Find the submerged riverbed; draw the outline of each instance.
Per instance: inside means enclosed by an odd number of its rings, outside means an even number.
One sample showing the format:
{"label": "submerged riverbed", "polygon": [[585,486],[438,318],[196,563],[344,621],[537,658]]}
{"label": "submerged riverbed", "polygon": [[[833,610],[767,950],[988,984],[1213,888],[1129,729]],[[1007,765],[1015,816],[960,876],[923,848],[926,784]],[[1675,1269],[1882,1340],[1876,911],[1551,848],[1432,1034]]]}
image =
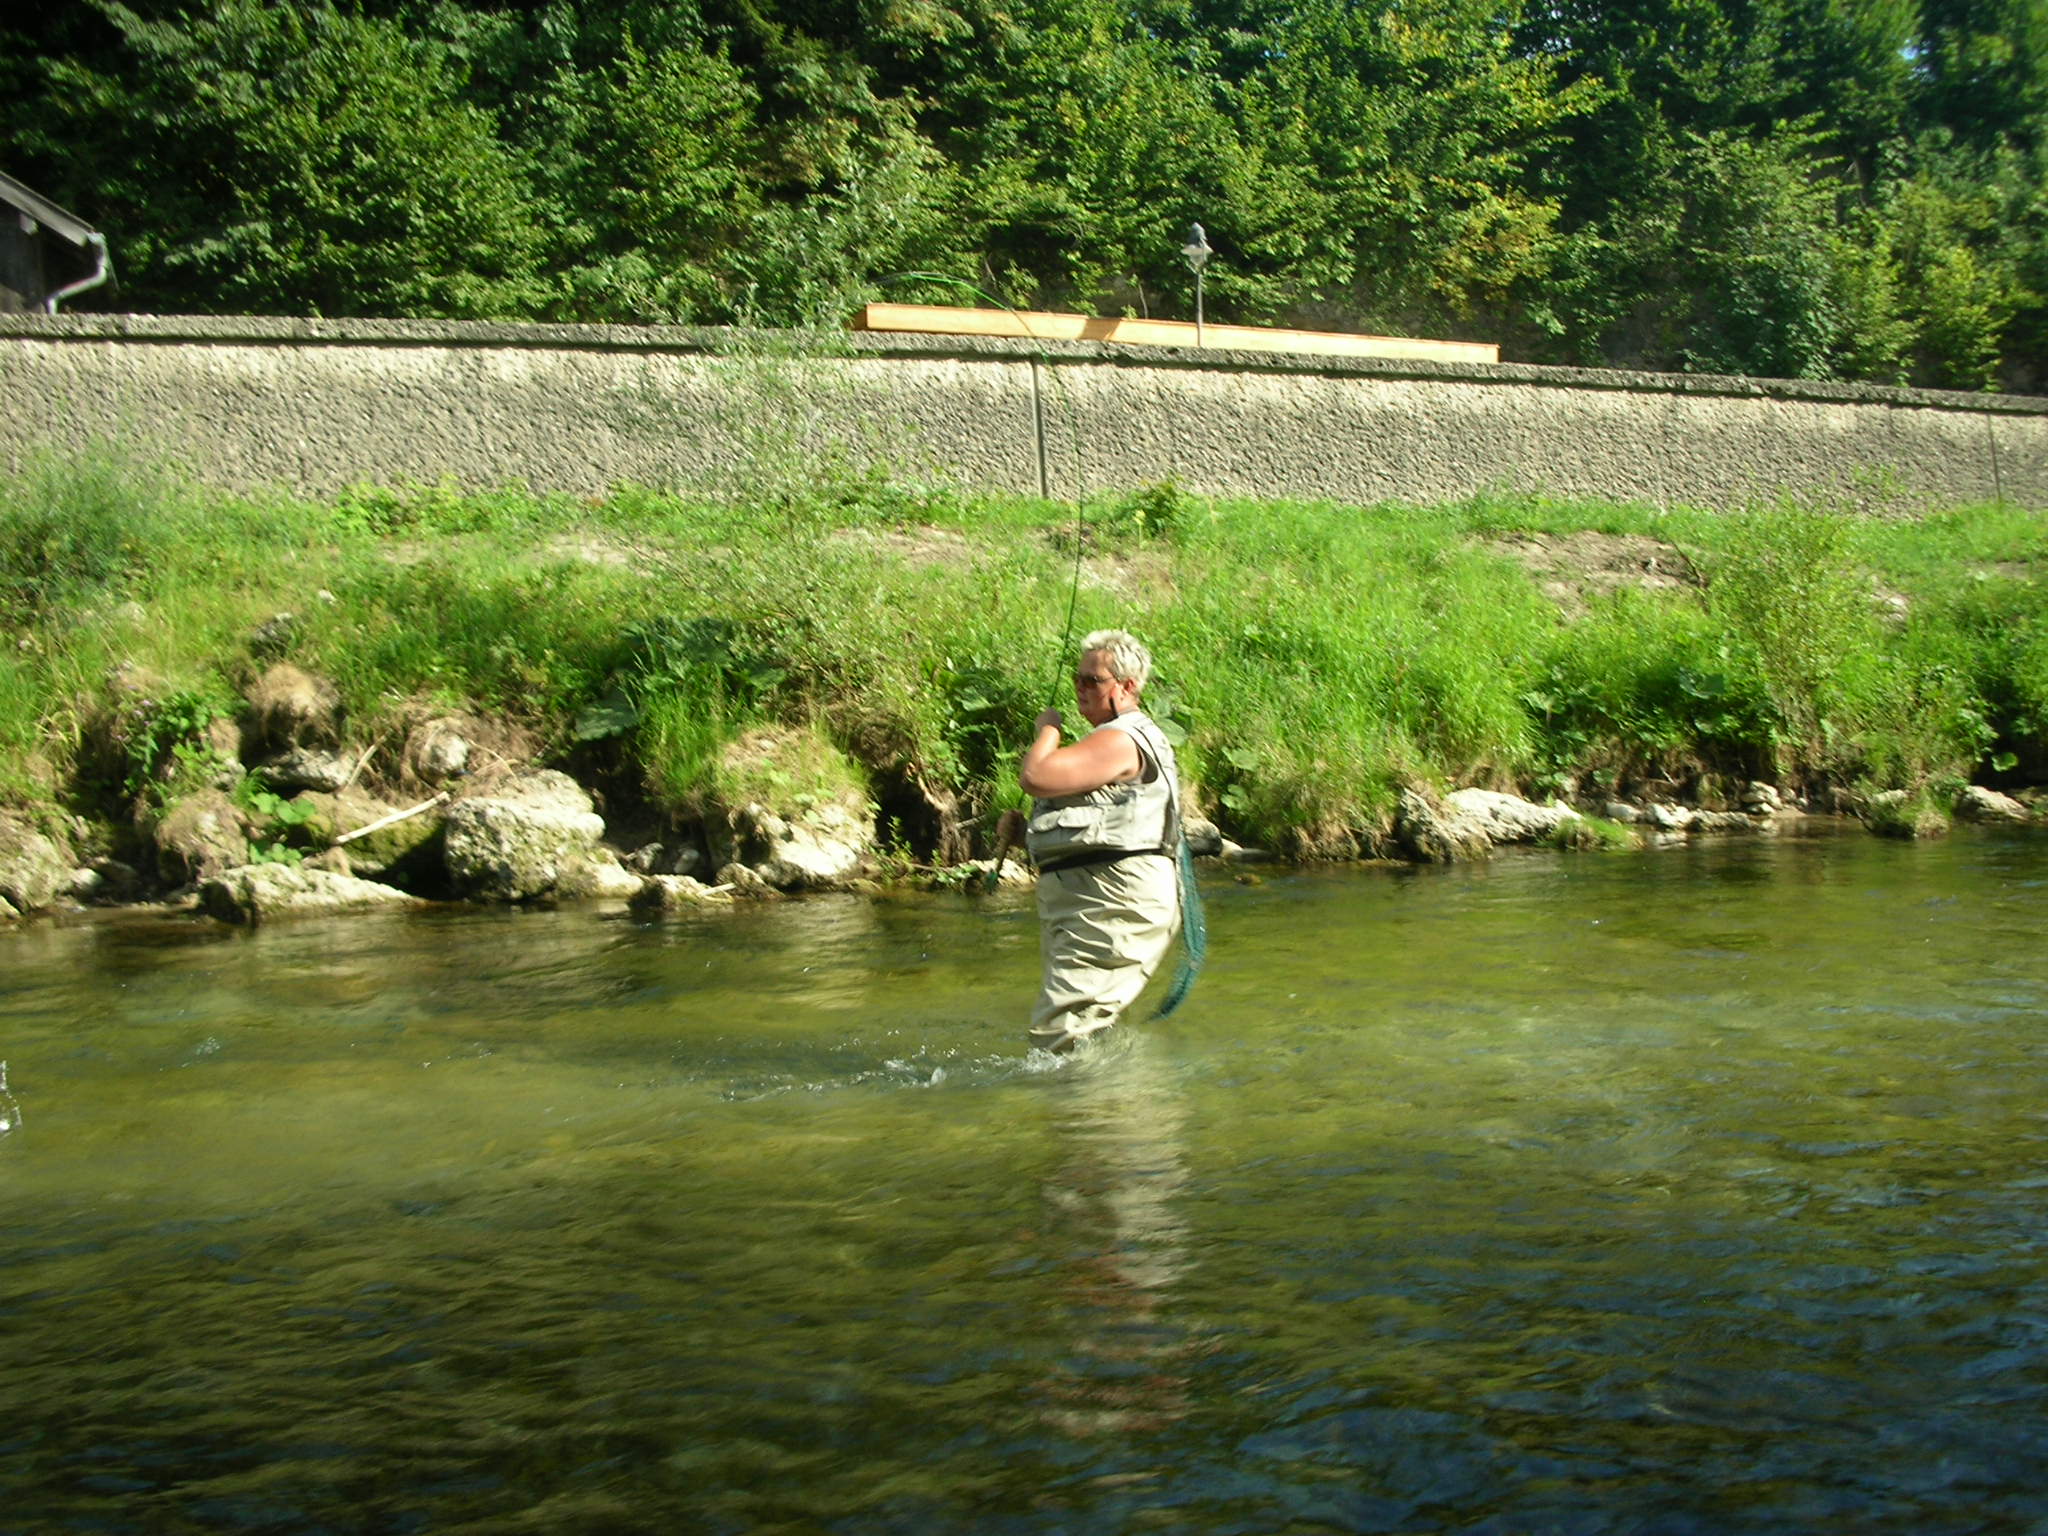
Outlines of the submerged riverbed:
{"label": "submerged riverbed", "polygon": [[2021,1532],[2048,1518],[2048,838],[1970,831],[1934,844],[1829,834],[1606,855],[1527,854],[1459,868],[1316,870],[1208,886],[1211,966],[1182,1013],[1061,1066],[1020,1054],[1037,948],[1028,896],[829,899],[650,920],[596,909],[361,918],[229,932],[190,918],[133,917],[1,934],[1,1249],[0,1532],[734,1531]]}

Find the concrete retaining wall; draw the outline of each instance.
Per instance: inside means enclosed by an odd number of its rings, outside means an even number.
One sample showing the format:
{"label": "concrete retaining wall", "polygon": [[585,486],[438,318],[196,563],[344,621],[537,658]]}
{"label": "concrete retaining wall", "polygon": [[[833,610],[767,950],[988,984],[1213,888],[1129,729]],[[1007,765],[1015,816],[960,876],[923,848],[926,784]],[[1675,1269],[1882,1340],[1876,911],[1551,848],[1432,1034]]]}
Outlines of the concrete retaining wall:
{"label": "concrete retaining wall", "polygon": [[1430,502],[1494,488],[1721,507],[1788,490],[1898,512],[1999,499],[2048,510],[2048,400],[1744,379],[1131,348],[1091,344],[846,334],[805,352],[788,336],[650,328],[94,315],[0,315],[0,455],[15,466],[40,448],[70,449],[114,437],[174,458],[208,484],[330,492],[357,483],[441,482],[597,495],[623,481],[661,488],[775,486],[831,462],[921,479],[1065,497],[1167,480],[1204,494]]}

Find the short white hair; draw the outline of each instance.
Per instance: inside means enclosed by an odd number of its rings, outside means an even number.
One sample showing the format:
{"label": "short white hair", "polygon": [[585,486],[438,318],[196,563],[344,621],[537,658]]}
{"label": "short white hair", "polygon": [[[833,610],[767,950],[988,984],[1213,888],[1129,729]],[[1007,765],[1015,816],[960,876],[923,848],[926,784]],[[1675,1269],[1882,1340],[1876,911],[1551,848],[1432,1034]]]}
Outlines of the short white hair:
{"label": "short white hair", "polygon": [[1111,673],[1118,679],[1132,682],[1142,689],[1149,677],[1152,665],[1152,658],[1147,648],[1135,637],[1126,631],[1108,629],[1091,632],[1082,641],[1080,651],[1083,657],[1092,652],[1101,652],[1107,657]]}

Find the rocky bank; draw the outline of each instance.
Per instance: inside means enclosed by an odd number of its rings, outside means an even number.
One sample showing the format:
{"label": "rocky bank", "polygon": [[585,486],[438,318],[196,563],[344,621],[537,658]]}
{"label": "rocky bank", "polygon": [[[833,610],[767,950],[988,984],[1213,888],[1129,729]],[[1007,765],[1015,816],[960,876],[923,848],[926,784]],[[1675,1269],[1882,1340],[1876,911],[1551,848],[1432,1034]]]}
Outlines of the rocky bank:
{"label": "rocky bank", "polygon": [[[96,736],[102,759],[131,764],[129,834],[116,841],[80,820],[59,826],[0,810],[0,922],[57,909],[151,901],[189,906],[227,924],[440,902],[522,903],[609,900],[658,910],[823,891],[872,891],[903,880],[978,890],[995,879],[1025,885],[1029,870],[999,855],[992,832],[950,837],[952,848],[982,854],[934,870],[880,852],[876,807],[851,787],[832,792],[803,770],[822,748],[798,729],[754,731],[730,748],[751,785],[776,786],[650,823],[644,804],[607,814],[605,786],[537,762],[537,747],[510,726],[469,715],[418,710],[399,740],[355,741],[329,682],[276,659],[254,676],[235,716],[194,723],[183,740],[162,729],[168,705],[149,679],[116,673]],[[1508,845],[1593,846],[1652,843],[1718,833],[1768,834],[1808,813],[1857,815],[1880,832],[1929,836],[1956,818],[2029,825],[2048,802],[1969,786],[1946,805],[1900,795],[1808,808],[1755,781],[1725,806],[1703,806],[1651,787],[1583,786],[1572,798],[1539,803],[1483,787],[1408,786],[1377,852],[1424,863],[1478,859]],[[1196,855],[1238,861],[1262,858],[1198,818],[1187,829]]]}

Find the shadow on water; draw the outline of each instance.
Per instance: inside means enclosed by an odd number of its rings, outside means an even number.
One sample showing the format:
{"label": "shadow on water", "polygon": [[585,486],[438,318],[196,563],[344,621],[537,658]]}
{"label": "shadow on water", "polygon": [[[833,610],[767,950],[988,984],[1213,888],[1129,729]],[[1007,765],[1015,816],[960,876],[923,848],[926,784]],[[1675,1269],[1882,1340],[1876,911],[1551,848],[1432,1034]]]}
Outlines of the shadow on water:
{"label": "shadow on water", "polygon": [[190,922],[93,922],[0,938],[0,1051],[18,1129],[2,1132],[0,1531],[696,1531],[2032,1531],[2048,1513],[2048,1295],[2042,1235],[2048,854],[2035,840],[1968,835],[1934,847],[1832,839],[1696,846],[1616,859],[1537,855],[1448,870],[1304,872],[1210,891],[1211,967],[1184,1011],[1056,1064],[1019,1052],[1037,954],[1028,900],[820,901],[655,922],[596,912],[438,914],[225,933]]}

